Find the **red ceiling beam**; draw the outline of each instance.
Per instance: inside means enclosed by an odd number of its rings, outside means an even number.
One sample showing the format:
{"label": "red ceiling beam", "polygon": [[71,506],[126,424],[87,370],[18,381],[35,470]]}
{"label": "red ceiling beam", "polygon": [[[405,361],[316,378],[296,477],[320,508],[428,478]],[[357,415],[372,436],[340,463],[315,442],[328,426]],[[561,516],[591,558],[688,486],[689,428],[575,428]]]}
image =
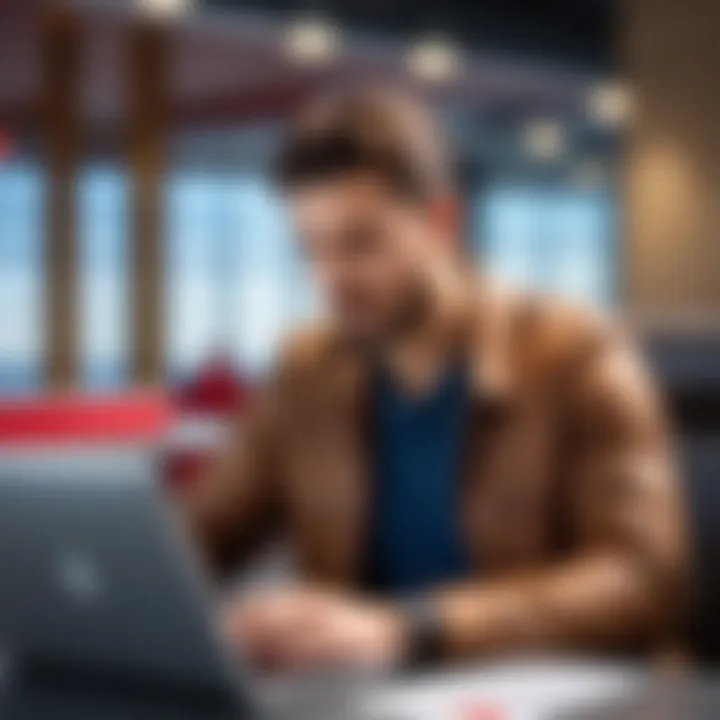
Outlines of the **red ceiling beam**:
{"label": "red ceiling beam", "polygon": [[281,120],[293,115],[304,102],[313,94],[315,87],[313,83],[306,82],[261,88],[231,95],[226,95],[175,105],[172,110],[172,126],[174,130],[217,125],[229,125],[250,124],[265,121]]}

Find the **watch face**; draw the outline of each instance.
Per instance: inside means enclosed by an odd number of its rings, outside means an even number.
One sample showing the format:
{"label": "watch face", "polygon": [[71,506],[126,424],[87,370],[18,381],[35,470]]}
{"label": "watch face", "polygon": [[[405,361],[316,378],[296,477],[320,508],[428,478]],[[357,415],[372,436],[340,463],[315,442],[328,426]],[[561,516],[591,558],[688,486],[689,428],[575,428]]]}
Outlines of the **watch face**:
{"label": "watch face", "polygon": [[55,562],[55,575],[58,587],[63,597],[77,605],[92,605],[98,602],[103,594],[103,584],[101,568],[95,560],[86,554],[75,552],[68,552],[58,556]]}

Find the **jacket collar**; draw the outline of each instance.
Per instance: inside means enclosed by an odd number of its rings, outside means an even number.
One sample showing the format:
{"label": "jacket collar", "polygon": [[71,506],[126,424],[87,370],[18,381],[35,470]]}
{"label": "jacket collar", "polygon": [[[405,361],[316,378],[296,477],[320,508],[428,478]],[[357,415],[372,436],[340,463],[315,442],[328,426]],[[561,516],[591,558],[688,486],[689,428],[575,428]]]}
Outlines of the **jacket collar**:
{"label": "jacket collar", "polygon": [[477,280],[467,307],[468,337],[467,354],[469,359],[473,392],[477,400],[487,405],[499,408],[508,408],[516,398],[517,382],[517,375],[511,351],[513,328],[512,301],[506,292],[501,290],[486,277]]}
{"label": "jacket collar", "polygon": [[[516,373],[510,350],[512,330],[512,302],[507,293],[500,290],[488,279],[481,277],[468,282],[467,292],[461,306],[455,314],[437,320],[436,332],[457,337],[459,350],[468,359],[472,394],[478,406],[500,410],[509,409],[516,396]],[[335,386],[339,398],[355,398],[364,395],[363,389],[367,388],[369,373],[368,362],[364,362],[357,352],[343,353],[349,362],[342,362],[336,367]]]}

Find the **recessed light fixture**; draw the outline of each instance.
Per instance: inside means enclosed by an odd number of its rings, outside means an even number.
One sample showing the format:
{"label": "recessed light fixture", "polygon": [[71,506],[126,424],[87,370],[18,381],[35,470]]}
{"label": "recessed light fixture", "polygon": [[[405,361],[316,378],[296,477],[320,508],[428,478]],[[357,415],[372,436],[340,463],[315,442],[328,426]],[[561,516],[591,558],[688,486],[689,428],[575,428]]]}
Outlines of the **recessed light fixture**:
{"label": "recessed light fixture", "polygon": [[634,107],[632,93],[626,85],[618,82],[604,82],[591,90],[587,99],[587,114],[594,121],[609,127],[619,127],[628,123],[632,118]]}
{"label": "recessed light fixture", "polygon": [[535,159],[547,161],[555,159],[562,155],[566,146],[566,132],[564,127],[559,121],[544,119],[530,121],[523,130],[522,138],[523,146],[527,154]]}
{"label": "recessed light fixture", "polygon": [[333,57],[339,48],[341,40],[339,29],[331,23],[319,18],[305,18],[294,23],[287,28],[284,39],[285,49],[290,57],[299,62],[313,64],[324,62]]}
{"label": "recessed light fixture", "polygon": [[135,4],[138,10],[147,15],[159,18],[173,18],[181,16],[187,13],[191,8],[193,3],[192,0],[135,0]]}
{"label": "recessed light fixture", "polygon": [[410,72],[423,80],[434,82],[446,81],[457,76],[462,64],[461,53],[457,45],[450,41],[441,37],[429,37],[418,42],[408,50],[405,59],[405,63]]}

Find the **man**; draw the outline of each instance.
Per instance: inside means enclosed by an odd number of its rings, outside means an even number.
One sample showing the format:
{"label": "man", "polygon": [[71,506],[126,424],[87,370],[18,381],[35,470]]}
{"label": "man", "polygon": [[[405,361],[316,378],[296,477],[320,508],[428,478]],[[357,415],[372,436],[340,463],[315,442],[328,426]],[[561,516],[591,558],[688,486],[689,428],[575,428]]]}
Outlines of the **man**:
{"label": "man", "polygon": [[191,503],[192,522],[205,551],[218,570],[230,571],[271,529],[286,531],[307,586],[234,605],[227,620],[231,639],[255,660],[281,669],[343,664],[382,665],[428,658],[463,659],[510,651],[633,651],[663,648],[673,640],[680,606],[685,548],[679,498],[661,415],[648,380],[618,332],[591,315],[543,299],[513,296],[483,278],[471,278],[463,257],[459,203],[442,143],[423,109],[396,93],[371,89],[316,105],[298,122],[281,153],[280,178],[305,252],[329,307],[330,320],[290,341],[246,428]]}

